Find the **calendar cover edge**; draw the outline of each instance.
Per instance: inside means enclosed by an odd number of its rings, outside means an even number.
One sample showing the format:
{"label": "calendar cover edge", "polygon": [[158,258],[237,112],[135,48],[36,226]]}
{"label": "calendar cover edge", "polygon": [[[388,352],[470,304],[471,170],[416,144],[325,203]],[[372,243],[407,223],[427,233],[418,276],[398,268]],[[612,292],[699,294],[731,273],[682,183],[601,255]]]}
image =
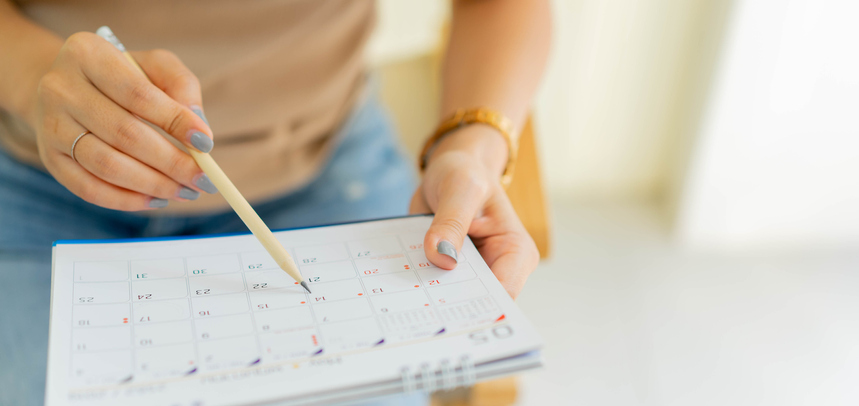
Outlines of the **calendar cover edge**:
{"label": "calendar cover edge", "polygon": [[[52,246],[65,245],[101,244],[124,243],[153,242],[162,241],[195,240],[252,235],[250,231],[244,232],[207,234],[199,235],[177,236],[155,237],[128,238],[110,239],[73,239],[57,240],[53,242]],[[421,217],[432,217],[434,214],[414,214],[410,215],[388,217],[376,218],[334,223],[330,223],[308,226],[295,227],[291,228],[272,229],[271,232],[279,232],[312,229],[363,223]]]}

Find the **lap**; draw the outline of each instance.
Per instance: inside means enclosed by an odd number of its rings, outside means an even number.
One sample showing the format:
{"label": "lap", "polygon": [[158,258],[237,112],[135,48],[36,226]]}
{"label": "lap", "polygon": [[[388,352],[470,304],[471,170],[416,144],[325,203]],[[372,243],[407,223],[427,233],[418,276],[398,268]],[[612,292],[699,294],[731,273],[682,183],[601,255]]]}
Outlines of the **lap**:
{"label": "lap", "polygon": [[0,226],[0,251],[42,251],[49,250],[53,241],[60,239],[93,239],[130,237],[133,225],[141,225],[147,220],[140,216],[106,209],[87,203],[70,192],[47,173],[19,162],[0,150]]}
{"label": "lap", "polygon": [[36,252],[18,253],[0,252],[0,405],[31,405],[42,404],[42,398],[44,394],[47,353],[48,324],[50,305],[51,262],[49,249],[41,253]]}
{"label": "lap", "polygon": [[43,404],[47,358],[48,323],[50,308],[51,266],[51,243],[58,239],[115,238],[128,236],[127,224],[112,220],[122,216],[130,218],[128,214],[116,212],[91,205],[73,195],[48,174],[18,162],[0,151],[0,239],[0,405],[30,405]]}

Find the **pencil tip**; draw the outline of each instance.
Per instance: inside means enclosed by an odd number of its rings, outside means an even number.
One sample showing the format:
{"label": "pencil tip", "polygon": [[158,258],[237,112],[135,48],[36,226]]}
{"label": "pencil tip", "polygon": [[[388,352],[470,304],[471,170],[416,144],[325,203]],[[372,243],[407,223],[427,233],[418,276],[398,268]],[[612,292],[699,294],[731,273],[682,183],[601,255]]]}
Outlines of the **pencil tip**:
{"label": "pencil tip", "polygon": [[304,289],[309,293],[312,293],[308,287],[306,282],[304,281],[300,282],[301,286],[305,288]]}

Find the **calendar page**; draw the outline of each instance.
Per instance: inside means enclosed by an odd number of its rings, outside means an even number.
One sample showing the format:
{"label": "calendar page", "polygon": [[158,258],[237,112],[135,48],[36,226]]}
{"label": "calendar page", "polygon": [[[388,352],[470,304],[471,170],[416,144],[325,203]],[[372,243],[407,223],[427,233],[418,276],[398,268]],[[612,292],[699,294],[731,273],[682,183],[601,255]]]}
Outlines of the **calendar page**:
{"label": "calendar page", "polygon": [[432,218],[427,215],[275,232],[278,239],[294,258],[313,293],[309,294],[276,265],[253,235],[169,239],[56,242],[54,254],[47,394],[47,404],[202,405],[254,404],[285,400],[299,403],[316,395],[403,380],[403,371],[418,370],[467,360],[474,365],[537,350],[541,341],[468,240],[453,271],[434,267],[424,255],[423,238]]}

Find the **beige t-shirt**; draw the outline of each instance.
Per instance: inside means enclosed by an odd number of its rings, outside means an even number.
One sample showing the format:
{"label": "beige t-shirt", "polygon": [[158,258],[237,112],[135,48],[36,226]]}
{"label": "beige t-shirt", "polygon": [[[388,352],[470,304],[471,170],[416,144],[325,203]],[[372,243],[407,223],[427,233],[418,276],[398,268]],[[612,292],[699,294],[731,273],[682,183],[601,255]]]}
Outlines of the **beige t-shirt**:
{"label": "beige t-shirt", "polygon": [[[129,50],[161,48],[174,52],[200,79],[205,113],[215,135],[215,146],[211,154],[248,200],[259,201],[285,193],[306,183],[321,167],[332,148],[334,132],[350,111],[364,86],[363,48],[373,26],[375,5],[372,0],[91,0],[80,1],[23,0],[17,2],[23,14],[64,38],[78,31],[94,31],[101,25],[109,25]],[[33,129],[0,109],[0,138],[5,149],[30,164],[40,166]],[[172,203],[167,208],[149,213],[200,213],[229,208],[222,197],[203,193],[197,201]]]}

